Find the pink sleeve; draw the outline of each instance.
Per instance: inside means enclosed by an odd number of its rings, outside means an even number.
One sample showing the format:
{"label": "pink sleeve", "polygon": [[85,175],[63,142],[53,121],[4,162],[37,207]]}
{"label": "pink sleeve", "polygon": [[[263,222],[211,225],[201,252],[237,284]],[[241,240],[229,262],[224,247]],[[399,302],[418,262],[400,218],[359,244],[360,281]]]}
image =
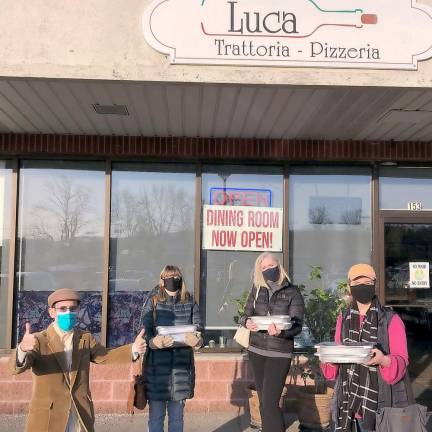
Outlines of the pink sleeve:
{"label": "pink sleeve", "polygon": [[397,383],[404,377],[408,363],[407,341],[404,323],[398,315],[394,315],[389,325],[388,331],[389,339],[389,355],[391,361],[389,367],[381,367],[379,368],[381,376],[387,383],[391,385]]}
{"label": "pink sleeve", "polygon": [[[337,365],[330,363],[325,363],[320,365],[323,375],[327,380],[332,381],[336,380],[338,373],[338,365]],[[335,342],[340,343],[341,341],[342,315],[339,315],[337,320],[335,334]]]}

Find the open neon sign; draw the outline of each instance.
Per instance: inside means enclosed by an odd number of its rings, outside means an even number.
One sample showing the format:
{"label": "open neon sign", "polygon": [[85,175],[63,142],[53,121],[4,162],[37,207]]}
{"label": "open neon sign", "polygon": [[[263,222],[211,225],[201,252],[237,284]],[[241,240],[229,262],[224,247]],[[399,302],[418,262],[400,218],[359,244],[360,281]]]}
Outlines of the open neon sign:
{"label": "open neon sign", "polygon": [[213,205],[246,206],[263,207],[272,207],[272,191],[268,189],[257,189],[235,188],[227,188],[215,187],[210,189],[210,204]]}

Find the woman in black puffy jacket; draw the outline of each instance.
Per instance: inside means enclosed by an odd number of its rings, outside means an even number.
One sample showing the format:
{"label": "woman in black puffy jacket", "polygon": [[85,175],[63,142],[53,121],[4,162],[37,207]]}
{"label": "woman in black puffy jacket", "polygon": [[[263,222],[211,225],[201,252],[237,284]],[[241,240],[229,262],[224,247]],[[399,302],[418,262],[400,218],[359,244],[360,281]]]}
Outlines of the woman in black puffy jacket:
{"label": "woman in black puffy jacket", "polygon": [[[194,397],[195,378],[194,355],[193,349],[202,346],[201,323],[199,308],[192,296],[186,289],[182,274],[179,268],[168,264],[161,272],[159,285],[148,295],[143,307],[141,317],[141,323],[145,331],[148,347],[144,373],[147,397],[149,404],[149,432],[163,432],[166,413],[168,411],[168,432],[183,432],[183,413],[185,400]],[[156,326],[188,325],[193,324],[197,326],[197,332],[186,334],[184,346],[176,346],[171,336],[156,335]]]}
{"label": "woman in black puffy jacket", "polygon": [[[289,371],[294,345],[294,337],[301,332],[304,312],[304,301],[297,287],[292,285],[286,272],[277,258],[272,253],[263,253],[256,259],[254,273],[254,283],[245,307],[245,313],[239,322],[251,331],[248,351],[249,357],[254,374],[256,387],[259,398],[263,432],[281,432],[285,431],[282,411],[279,407],[279,401]],[[265,331],[259,331],[255,323],[249,318],[255,315],[261,316],[272,315],[289,315],[292,320],[292,328],[283,331],[272,323]]]}

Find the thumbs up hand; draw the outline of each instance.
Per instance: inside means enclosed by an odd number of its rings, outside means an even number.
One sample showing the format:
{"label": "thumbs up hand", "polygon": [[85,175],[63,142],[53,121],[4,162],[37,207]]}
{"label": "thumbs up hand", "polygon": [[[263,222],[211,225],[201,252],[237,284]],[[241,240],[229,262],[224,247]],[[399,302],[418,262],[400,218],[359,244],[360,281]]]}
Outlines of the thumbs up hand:
{"label": "thumbs up hand", "polygon": [[147,346],[147,344],[144,338],[145,332],[144,328],[142,329],[136,338],[134,342],[133,347],[134,352],[138,353],[138,354],[142,355],[146,352]]}
{"label": "thumbs up hand", "polygon": [[25,352],[31,351],[35,348],[37,344],[37,340],[35,336],[31,332],[31,328],[30,323],[27,322],[25,325],[25,333],[21,342],[20,345],[21,350]]}

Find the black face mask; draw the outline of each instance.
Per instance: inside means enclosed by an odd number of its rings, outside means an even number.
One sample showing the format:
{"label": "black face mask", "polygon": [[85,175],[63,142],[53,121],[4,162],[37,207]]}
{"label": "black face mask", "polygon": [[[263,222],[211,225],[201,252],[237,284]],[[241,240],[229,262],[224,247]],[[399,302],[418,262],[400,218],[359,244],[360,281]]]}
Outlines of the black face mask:
{"label": "black face mask", "polygon": [[180,290],[182,286],[182,278],[176,278],[172,277],[170,278],[164,279],[164,286],[166,290],[172,292],[176,292]]}
{"label": "black face mask", "polygon": [[351,286],[351,293],[353,298],[357,301],[362,304],[368,304],[375,296],[375,285],[359,284],[361,285]]}
{"label": "black face mask", "polygon": [[270,268],[269,268],[263,271],[262,274],[265,280],[265,281],[269,281],[274,282],[278,281],[280,277],[280,271],[278,266]]}

